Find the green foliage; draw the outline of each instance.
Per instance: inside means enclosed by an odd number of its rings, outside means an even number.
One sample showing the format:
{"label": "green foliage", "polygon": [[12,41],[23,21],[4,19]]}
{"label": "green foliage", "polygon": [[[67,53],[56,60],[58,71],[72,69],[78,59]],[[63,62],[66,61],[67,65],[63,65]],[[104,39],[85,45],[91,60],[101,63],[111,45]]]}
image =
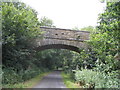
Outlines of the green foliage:
{"label": "green foliage", "polygon": [[[75,60],[79,59],[74,57],[76,56],[74,55],[80,55],[74,52],[62,49],[61,50],[57,49],[52,49],[50,50],[46,50],[39,52],[36,54],[37,60],[36,62],[35,60],[35,65],[39,66],[38,67],[42,65],[44,68],[54,69],[63,68],[65,70],[66,68],[67,71],[70,70],[74,69],[76,66],[77,62]],[[40,63],[39,61],[40,59]]]}
{"label": "green foliage", "polygon": [[5,84],[4,86],[4,83],[2,87],[5,88],[9,88],[9,90],[13,90],[13,88],[21,88],[19,89],[24,88],[31,88],[37,84],[43,77],[44,76],[48,74],[50,72],[43,72],[39,74],[33,78],[24,82],[23,82],[12,84],[8,83],[10,84]]}
{"label": "green foliage", "polygon": [[92,26],[89,26],[81,28],[75,27],[71,30],[78,30],[83,31],[87,31],[92,32],[90,33],[96,32],[96,28]]}
{"label": "green foliage", "polygon": [[21,81],[21,77],[19,77],[19,76],[14,70],[10,69],[4,69],[3,72],[4,70],[3,77],[3,81],[1,81],[5,84],[9,84],[7,83],[12,84],[13,84],[17,83]]}
{"label": "green foliage", "polygon": [[90,40],[89,45],[91,45],[92,50],[95,52],[96,63],[97,69],[101,70],[99,71],[111,72],[113,70],[119,70],[120,68],[119,64],[120,62],[120,61],[115,59],[115,55],[118,54],[119,56],[120,48],[120,30],[119,32],[120,27],[119,24],[120,26],[119,18],[120,20],[119,14],[120,10],[119,6],[120,8],[120,2],[116,2],[112,3],[108,2],[110,3],[107,3],[107,5],[106,9],[104,13],[100,14],[99,19],[99,26],[97,26],[97,30],[96,28],[97,33],[93,33]]}
{"label": "green foliage", "polygon": [[84,69],[80,71],[76,71],[75,76],[76,81],[80,83],[79,84],[83,86],[85,88],[120,88],[119,83],[120,83],[118,78],[119,74],[118,72],[114,72],[106,74],[101,72],[94,71],[85,69]]}
{"label": "green foliage", "polygon": [[[120,61],[117,59],[115,59],[115,55],[119,56],[120,48],[120,16],[120,2],[116,2],[112,3],[107,3],[107,5],[106,9],[104,13],[100,14],[99,21],[99,26],[97,26],[97,28],[90,26],[80,29],[84,31],[88,31],[92,32],[90,39],[87,43],[90,47],[86,50],[82,50],[82,48],[79,54],[72,51],[64,50],[63,49],[59,50],[55,49],[56,50],[35,51],[32,46],[33,41],[37,38],[41,38],[42,31],[40,31],[40,26],[55,27],[53,24],[52,20],[48,19],[49,18],[44,17],[39,21],[37,17],[37,12],[23,3],[3,3],[2,6],[2,15],[3,13],[2,22],[3,26],[2,24],[3,33],[2,37],[3,53],[3,73],[4,71],[3,78],[3,84],[15,84],[21,82],[23,82],[32,78],[42,72],[44,72],[50,70],[61,68],[68,73],[69,73],[70,77],[70,78],[74,78],[74,73],[71,72],[74,70],[81,70],[82,68],[82,71],[76,71],[75,78],[77,81],[85,87],[90,88],[119,88],[119,74],[120,64],[119,66]],[[85,70],[87,69],[93,69],[91,70]]]}
{"label": "green foliage", "polygon": [[63,72],[61,74],[63,78],[64,83],[68,89],[69,87],[70,89],[71,90],[76,90],[76,88],[81,88],[79,86],[75,84],[73,79],[71,79],[71,75],[67,73]]}
{"label": "green foliage", "polygon": [[95,27],[91,26],[87,26],[87,27],[82,28],[79,30],[84,31],[95,32],[95,30],[96,32]]}
{"label": "green foliage", "polygon": [[[36,52],[37,51],[33,50],[32,42],[33,44],[34,39],[39,38],[41,38],[42,30],[41,32],[40,27],[42,21],[44,24],[48,23],[47,24],[51,23],[49,24],[53,25],[51,24],[53,23],[47,22],[41,20],[41,22],[39,20],[38,20],[36,11],[31,8],[32,7],[27,6],[23,3],[19,2],[13,2],[15,3],[9,2],[7,3],[3,2],[2,5],[2,43],[2,56],[2,61],[3,67],[2,65],[3,71],[3,84],[14,84],[20,82],[22,82],[31,78],[32,78],[41,72],[46,71],[47,69],[42,67],[42,65],[39,70],[38,68],[40,67],[35,66],[35,63],[37,58],[35,57]],[[38,61],[38,63],[41,62],[43,61]],[[45,20],[47,21],[47,19]]]}
{"label": "green foliage", "polygon": [[[19,44],[22,44],[23,41],[25,43],[26,40],[33,38],[37,36],[41,33],[39,29],[40,25],[39,26],[39,22],[36,16],[36,15],[37,14],[32,11],[34,10],[29,7],[25,7],[21,9],[20,8],[16,8],[16,5],[12,3],[3,3],[2,6],[2,16],[3,14],[2,20],[2,24],[3,36],[2,34],[3,40],[3,44],[11,43],[14,44],[18,42],[19,40]],[[18,5],[25,6],[25,4],[23,3],[21,3]]]}
{"label": "green foliage", "polygon": [[2,61],[3,59],[3,65],[6,67],[16,67],[18,69],[22,68],[25,69],[29,66],[29,61],[26,59],[28,59],[30,54],[32,50],[29,48],[31,44],[31,42],[30,41],[37,37],[41,35],[40,27],[39,23],[40,24],[37,18],[36,14],[32,8],[28,7],[23,3],[2,3],[2,16],[3,14],[2,21],[2,43],[3,53],[2,51],[3,56]]}
{"label": "green foliage", "polygon": [[[100,14],[99,19],[99,24],[95,30],[94,28],[94,32],[91,33],[90,41],[88,41],[89,47],[89,49],[80,53],[80,60],[82,64],[77,64],[79,65],[79,69],[84,68],[89,68],[90,65],[92,65],[92,70],[83,69],[80,71],[76,71],[75,77],[78,82],[86,88],[120,88],[119,83],[120,76],[119,78],[120,70],[120,59],[119,61],[120,53],[119,55],[120,51],[120,21],[119,23],[120,17],[120,2],[108,2],[107,5],[106,9],[104,13]],[[91,27],[87,27],[89,28],[83,28],[83,30],[91,31],[92,30]],[[119,58],[114,58],[117,56]]]}
{"label": "green foliage", "polygon": [[33,69],[23,70],[19,70],[19,72],[16,72],[14,69],[10,68],[9,69],[7,68],[2,70],[4,71],[3,76],[3,84],[15,84],[21,82],[23,82],[35,77],[36,76],[44,72],[47,72],[49,70],[44,68],[44,69],[35,68],[35,66]]}
{"label": "green foliage", "polygon": [[53,21],[49,19],[46,17],[42,17],[40,20],[40,24],[41,26],[50,27],[56,27],[53,25]]}

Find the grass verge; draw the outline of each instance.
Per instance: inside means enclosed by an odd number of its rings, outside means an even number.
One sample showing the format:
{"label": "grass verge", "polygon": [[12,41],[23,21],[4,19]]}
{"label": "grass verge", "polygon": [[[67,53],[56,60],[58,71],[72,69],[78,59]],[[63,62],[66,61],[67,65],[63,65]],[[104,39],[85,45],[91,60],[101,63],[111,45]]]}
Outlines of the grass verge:
{"label": "grass verge", "polygon": [[67,74],[63,72],[61,74],[63,78],[63,81],[67,88],[71,88],[71,90],[75,90],[75,88],[80,88],[74,81],[73,79],[72,81],[70,74]]}
{"label": "grass verge", "polygon": [[51,72],[45,72],[47,73],[42,73],[35,77],[25,82],[16,84],[12,85],[14,84],[8,84],[3,86],[3,88],[31,88],[35,86],[42,78],[50,73]]}

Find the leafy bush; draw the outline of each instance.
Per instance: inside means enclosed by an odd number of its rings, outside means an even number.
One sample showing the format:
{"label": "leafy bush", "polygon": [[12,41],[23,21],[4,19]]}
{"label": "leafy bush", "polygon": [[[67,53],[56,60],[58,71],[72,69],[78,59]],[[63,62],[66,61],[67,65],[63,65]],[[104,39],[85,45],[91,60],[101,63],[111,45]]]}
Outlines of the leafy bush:
{"label": "leafy bush", "polygon": [[23,72],[25,73],[22,75],[22,79],[25,81],[30,79],[36,76],[41,73],[43,72],[39,69],[37,68],[33,69],[29,69]]}
{"label": "leafy bush", "polygon": [[17,73],[14,69],[10,68],[9,69],[7,68],[8,69],[3,69],[3,73],[4,71],[3,76],[3,84],[14,84],[28,80],[40,74],[40,73],[48,71],[47,69],[45,70],[46,69],[42,70],[38,68],[30,69],[26,70],[22,70],[18,72]]}
{"label": "leafy bush", "polygon": [[3,76],[3,80],[2,80],[4,85],[4,82],[6,84],[10,83],[8,84],[14,84],[19,82],[20,80],[20,78],[18,74],[12,69],[3,69],[3,73],[4,71]]}
{"label": "leafy bush", "polygon": [[76,71],[75,76],[76,81],[80,83],[79,84],[83,86],[85,88],[120,88],[119,84],[120,82],[118,78],[119,74],[119,73],[115,71],[111,73],[106,74],[104,73],[94,71],[85,69],[81,70],[83,71]]}

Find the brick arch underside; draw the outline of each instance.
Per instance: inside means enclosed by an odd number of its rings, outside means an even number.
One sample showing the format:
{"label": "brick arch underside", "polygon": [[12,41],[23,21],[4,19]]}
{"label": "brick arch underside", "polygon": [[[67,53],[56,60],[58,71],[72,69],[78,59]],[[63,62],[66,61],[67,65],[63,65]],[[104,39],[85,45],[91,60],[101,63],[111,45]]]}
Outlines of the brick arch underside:
{"label": "brick arch underside", "polygon": [[43,51],[41,50],[52,49],[65,49],[77,52],[79,53],[80,51],[81,50],[77,47],[69,45],[61,44],[48,44],[50,45],[45,45],[37,47],[36,50]]}

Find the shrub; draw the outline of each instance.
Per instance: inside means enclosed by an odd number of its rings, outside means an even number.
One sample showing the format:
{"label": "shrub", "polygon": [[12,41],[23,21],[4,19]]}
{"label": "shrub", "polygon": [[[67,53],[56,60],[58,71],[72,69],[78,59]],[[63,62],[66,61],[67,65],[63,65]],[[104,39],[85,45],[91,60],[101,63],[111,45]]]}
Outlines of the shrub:
{"label": "shrub", "polygon": [[3,69],[4,74],[3,72],[3,79],[2,77],[3,81],[2,79],[3,84],[9,84],[7,83],[12,84],[14,84],[19,82],[20,80],[19,76],[13,69],[9,68],[10,69]]}
{"label": "shrub", "polygon": [[120,83],[118,77],[118,73],[114,71],[114,72],[106,74],[104,73],[94,71],[85,69],[81,70],[83,71],[76,71],[75,76],[76,81],[80,83],[79,84],[85,88],[120,88],[119,83]]}
{"label": "shrub", "polygon": [[41,70],[42,69],[36,68],[25,70],[20,70],[18,73],[15,69],[11,68],[8,68],[10,69],[6,68],[4,69],[3,70],[4,73],[3,74],[2,83],[5,84],[16,84],[17,83],[26,81],[38,75],[43,72],[47,72],[49,70],[45,69]]}

